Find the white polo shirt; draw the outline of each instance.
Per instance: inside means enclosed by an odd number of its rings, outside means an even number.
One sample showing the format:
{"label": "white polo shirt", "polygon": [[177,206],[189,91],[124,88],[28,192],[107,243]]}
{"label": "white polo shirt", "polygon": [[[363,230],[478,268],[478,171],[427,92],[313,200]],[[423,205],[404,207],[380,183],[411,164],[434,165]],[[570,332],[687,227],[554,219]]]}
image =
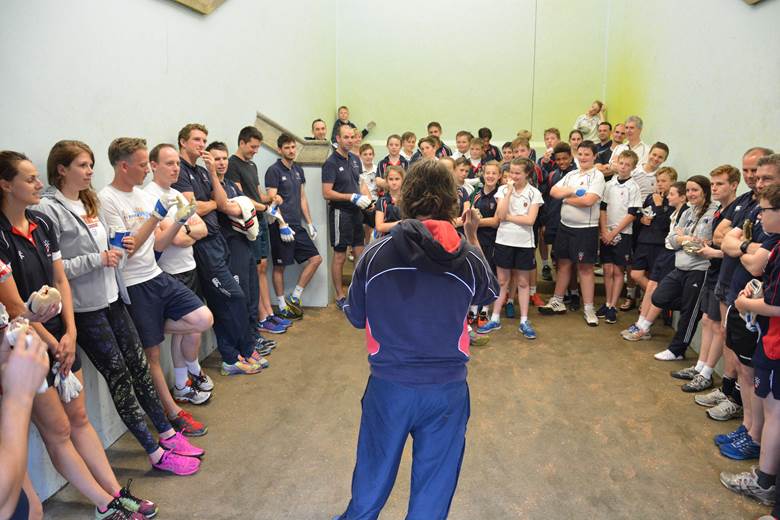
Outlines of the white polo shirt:
{"label": "white polo shirt", "polygon": [[[514,247],[535,248],[533,225],[520,225],[506,221],[501,221],[497,230],[495,243]],[[508,211],[508,215],[519,216],[527,215],[533,205],[541,206],[544,202],[540,191],[531,184],[527,184],[519,193],[513,188],[510,196]],[[497,191],[495,195],[497,201],[507,196],[508,186],[503,184]]]}
{"label": "white polo shirt", "polygon": [[632,173],[632,178],[638,186],[643,200],[655,191],[656,177],[656,171],[650,172],[645,171],[644,167],[644,163],[639,163],[643,165],[637,167]]}
{"label": "white polo shirt", "polygon": [[639,165],[644,164],[647,160],[650,150],[650,146],[641,141],[634,147],[630,147],[627,141],[616,147],[613,151],[610,161],[611,164],[616,164],[617,159],[622,151],[631,149],[630,150],[636,153],[639,159],[637,163]]}
{"label": "white polo shirt", "polygon": [[[587,171],[574,170],[566,174],[555,186],[572,188],[576,190],[581,189],[585,189],[586,193],[592,193],[597,195],[601,199],[604,193],[605,181],[602,173],[595,168]],[[587,207],[577,207],[564,203],[561,208],[561,223],[571,228],[582,228],[597,227],[599,222],[600,205],[598,200],[593,206]]]}
{"label": "white polo shirt", "polygon": [[[634,208],[638,209],[642,207],[643,199],[640,193],[640,189],[636,182],[631,178],[621,182],[616,175],[605,184],[604,195],[602,199],[602,208],[606,206],[607,227],[612,229],[618,225],[629,212],[629,209]],[[632,234],[632,225],[629,225],[621,231],[621,234]]]}

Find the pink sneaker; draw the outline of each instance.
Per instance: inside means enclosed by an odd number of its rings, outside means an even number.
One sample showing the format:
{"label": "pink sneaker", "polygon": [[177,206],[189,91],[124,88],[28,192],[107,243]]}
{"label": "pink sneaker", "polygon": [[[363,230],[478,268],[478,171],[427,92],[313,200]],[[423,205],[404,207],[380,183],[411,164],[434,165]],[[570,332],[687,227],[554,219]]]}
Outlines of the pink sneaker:
{"label": "pink sneaker", "polygon": [[173,436],[167,439],[160,439],[158,444],[166,450],[169,450],[178,455],[189,457],[200,457],[205,454],[205,450],[195,446],[189,442],[185,436],[181,432],[176,432]]}
{"label": "pink sneaker", "polygon": [[185,476],[194,474],[199,470],[200,464],[200,460],[196,458],[179,455],[171,451],[165,450],[159,462],[153,465],[154,468],[163,471],[167,471],[177,475]]}

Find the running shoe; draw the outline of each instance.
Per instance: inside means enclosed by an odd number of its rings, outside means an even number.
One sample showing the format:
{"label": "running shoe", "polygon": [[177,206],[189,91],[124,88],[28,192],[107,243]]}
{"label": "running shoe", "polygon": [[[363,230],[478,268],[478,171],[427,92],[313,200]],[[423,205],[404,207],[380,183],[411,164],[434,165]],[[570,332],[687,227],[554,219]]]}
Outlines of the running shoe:
{"label": "running shoe", "polygon": [[197,472],[200,466],[200,461],[198,458],[185,456],[177,454],[169,450],[164,450],[163,455],[157,463],[152,465],[155,469],[170,472],[176,475],[183,476],[191,475]]}
{"label": "running shoe", "polygon": [[176,432],[173,436],[167,439],[159,438],[159,443],[161,447],[178,455],[189,457],[201,457],[205,454],[205,450],[195,446],[188,441],[188,439],[179,432]]}
{"label": "running shoe", "polygon": [[294,321],[301,320],[303,316],[297,314],[293,311],[287,307],[282,308],[280,307],[277,311],[276,315],[282,318],[287,320]]}
{"label": "running shoe", "polygon": [[534,293],[534,294],[530,296],[529,301],[530,305],[535,307],[539,307],[544,305],[544,301],[538,293]]}
{"label": "running shoe", "polygon": [[559,300],[553,297],[549,300],[547,304],[538,308],[539,313],[544,315],[565,314],[567,310],[565,305]]}
{"label": "running shoe", "polygon": [[717,389],[704,395],[698,395],[693,398],[697,405],[708,407],[712,407],[717,405],[723,401],[728,400],[728,398],[721,389]]}
{"label": "running shoe", "polygon": [[343,312],[346,304],[346,297],[344,297],[337,299],[335,303],[338,309]]}
{"label": "running shoe", "polygon": [[537,335],[530,322],[531,321],[526,320],[526,321],[521,323],[518,330],[522,333],[525,338],[533,340],[537,338]]}
{"label": "running shoe", "polygon": [[182,403],[190,403],[196,405],[206,404],[212,396],[210,392],[201,391],[189,385],[186,385],[182,388],[175,386],[172,393],[175,401]]}
{"label": "running shoe", "polygon": [[621,335],[624,340],[636,342],[634,341],[648,340],[653,339],[649,331],[644,331],[634,324],[632,324],[629,328],[622,332]]}
{"label": "running shoe", "polygon": [[122,503],[119,498],[114,498],[108,505],[105,511],[101,512],[97,507],[95,510],[95,520],[145,520],[145,517],[141,513],[129,511]]}
{"label": "running shoe", "polygon": [[505,316],[509,319],[513,319],[515,316],[515,307],[513,302],[507,302],[505,308]]}
{"label": "running shoe", "polygon": [[176,431],[181,431],[185,436],[197,437],[205,435],[209,429],[204,424],[194,419],[191,413],[181,409],[175,418],[169,420]]}
{"label": "running shoe", "polygon": [[551,281],[553,280],[551,267],[548,265],[544,265],[542,268],[542,276],[543,280],[547,281]]}
{"label": "running shoe", "polygon": [[713,420],[722,421],[727,421],[734,418],[739,418],[743,416],[743,408],[730,399],[726,399],[706,411],[707,416]]}
{"label": "running shoe", "polygon": [[694,379],[687,383],[682,386],[681,390],[688,393],[699,392],[711,388],[713,384],[712,382],[712,378],[708,378],[701,374],[697,374]]}
{"label": "running shoe", "polygon": [[490,320],[488,316],[486,311],[483,311],[478,314],[477,321],[477,327],[478,329],[486,325]]}
{"label": "running shoe", "polygon": [[579,310],[581,304],[581,300],[579,294],[571,294],[570,296],[570,300],[568,306],[569,310],[573,312],[575,312]]}
{"label": "running shoe", "polygon": [[676,361],[683,360],[684,356],[680,355],[676,355],[668,349],[664,350],[653,355],[655,359],[661,361]]}
{"label": "running shoe", "polygon": [[288,328],[292,326],[293,322],[290,320],[285,319],[275,314],[271,314],[267,319],[269,319],[275,323],[279,324],[286,328]]}
{"label": "running shoe", "polygon": [[713,439],[716,446],[719,446],[735,442],[739,440],[749,433],[743,423],[737,429],[729,433],[716,435]]}
{"label": "running shoe", "polygon": [[285,298],[288,307],[295,313],[300,316],[303,316],[304,312],[300,298],[296,297],[292,295],[290,295]]}
{"label": "running shoe", "polygon": [[501,322],[491,320],[484,325],[478,328],[477,331],[480,334],[487,334],[495,330],[499,330],[501,327]]}
{"label": "running shoe", "polygon": [[240,356],[234,364],[228,364],[223,361],[221,368],[221,373],[223,376],[240,375],[249,375],[259,373],[262,369],[261,367],[256,365],[252,362],[249,362]]}
{"label": "running shoe", "polygon": [[596,315],[595,311],[590,308],[586,308],[584,311],[584,318],[588,326],[595,327],[599,325],[599,320]]}
{"label": "running shoe", "polygon": [[269,361],[266,358],[259,354],[256,350],[251,356],[252,362],[257,365],[264,369],[268,368],[270,365]]}
{"label": "running shoe", "polygon": [[615,324],[617,321],[617,309],[613,307],[607,309],[606,315],[604,319],[607,324]]}
{"label": "running shoe", "polygon": [[192,387],[202,391],[209,392],[213,391],[214,387],[214,384],[211,378],[202,371],[197,375],[189,373],[189,383]]}
{"label": "running shoe", "polygon": [[756,468],[753,466],[749,472],[733,473],[721,472],[720,479],[723,485],[732,491],[752,498],[767,506],[771,506],[775,504],[776,490],[776,486],[773,485],[766,489],[762,488],[758,483],[758,478],[756,472]]}
{"label": "running shoe", "polygon": [[697,370],[695,365],[677,371],[673,371],[669,374],[674,378],[684,380],[693,380],[695,376],[699,374],[699,371]]}
{"label": "running shoe", "polygon": [[120,489],[118,498],[121,503],[127,510],[141,514],[147,519],[154,518],[158,512],[158,508],[156,504],[148,500],[142,499],[135,496],[131,493],[130,488],[132,483],[132,479],[129,479],[126,485]]}
{"label": "running shoe", "polygon": [[280,323],[271,320],[269,316],[267,318],[261,321],[257,322],[256,327],[257,332],[265,332],[273,334],[281,334],[285,333],[287,329]]}
{"label": "running shoe", "polygon": [[267,356],[271,354],[273,350],[273,347],[266,345],[262,343],[258,342],[259,343],[256,343],[254,347],[253,347],[256,353],[257,353],[261,356]]}
{"label": "running shoe", "polygon": [[607,314],[608,308],[606,304],[602,304],[596,312],[596,316],[600,319],[602,319],[606,318]]}
{"label": "running shoe", "polygon": [[726,457],[735,460],[743,460],[758,459],[760,454],[760,445],[754,441],[747,432],[744,436],[735,441],[726,444],[720,445],[720,453]]}

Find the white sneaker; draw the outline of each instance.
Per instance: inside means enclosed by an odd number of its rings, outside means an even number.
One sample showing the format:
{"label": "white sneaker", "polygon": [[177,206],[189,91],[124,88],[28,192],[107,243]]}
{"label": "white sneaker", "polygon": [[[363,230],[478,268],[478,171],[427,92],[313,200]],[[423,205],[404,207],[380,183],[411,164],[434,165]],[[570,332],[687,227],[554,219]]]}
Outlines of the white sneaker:
{"label": "white sneaker", "polygon": [[538,310],[541,314],[545,315],[562,314],[566,313],[566,308],[565,304],[561,301],[555,298],[551,298],[546,305],[538,308]]}
{"label": "white sneaker", "polygon": [[728,397],[723,393],[721,389],[717,389],[704,395],[698,395],[694,397],[696,404],[706,407],[713,407],[717,405],[723,401],[728,400]]}
{"label": "white sneaker", "polygon": [[173,392],[173,397],[176,402],[188,402],[192,404],[198,405],[206,403],[211,397],[211,393],[198,390],[189,385],[182,388],[180,388],[174,385]]}
{"label": "white sneaker", "polygon": [[738,405],[729,399],[726,399],[706,411],[709,418],[719,421],[725,421],[744,416],[743,415],[743,410],[742,406]]}
{"label": "white sneaker", "polygon": [[584,310],[584,318],[588,326],[595,327],[599,325],[599,321],[594,310],[589,308]]}
{"label": "white sneaker", "polygon": [[677,356],[667,349],[654,355],[654,359],[661,361],[671,361],[682,360],[685,358],[682,356]]}

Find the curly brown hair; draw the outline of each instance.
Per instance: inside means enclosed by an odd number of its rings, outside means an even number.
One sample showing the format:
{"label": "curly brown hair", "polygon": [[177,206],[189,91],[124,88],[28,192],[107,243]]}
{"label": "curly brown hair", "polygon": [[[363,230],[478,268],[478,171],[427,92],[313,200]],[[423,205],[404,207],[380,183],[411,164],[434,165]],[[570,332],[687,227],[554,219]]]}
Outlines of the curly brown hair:
{"label": "curly brown hair", "polygon": [[446,167],[434,159],[416,161],[410,168],[405,176],[401,189],[401,199],[400,208],[403,218],[416,218],[425,217],[438,220],[452,221],[457,216],[458,206],[457,189],[452,175]]}

